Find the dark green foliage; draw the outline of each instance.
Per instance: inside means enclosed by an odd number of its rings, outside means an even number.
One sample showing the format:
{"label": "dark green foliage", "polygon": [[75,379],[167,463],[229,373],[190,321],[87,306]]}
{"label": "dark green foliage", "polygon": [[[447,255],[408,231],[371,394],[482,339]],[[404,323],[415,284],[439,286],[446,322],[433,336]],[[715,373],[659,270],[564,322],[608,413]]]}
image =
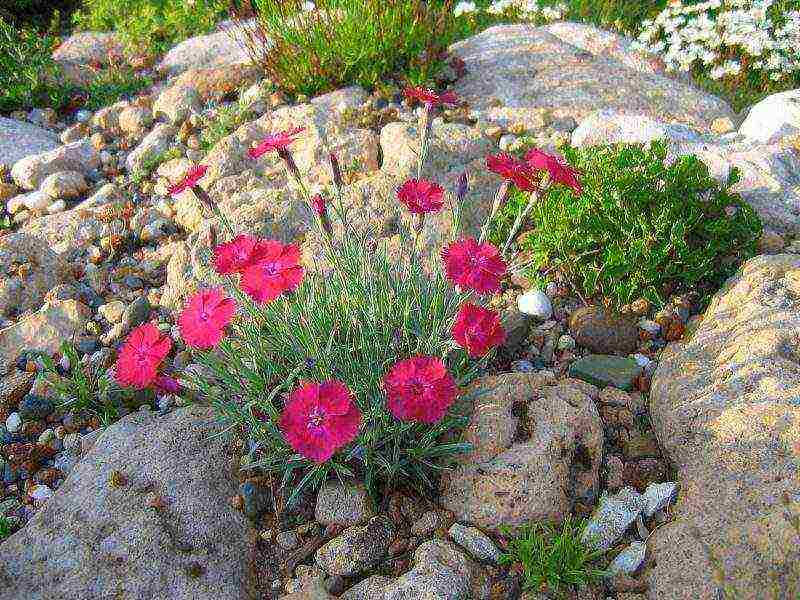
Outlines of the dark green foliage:
{"label": "dark green foliage", "polygon": [[[733,172],[727,185],[721,187],[709,174],[708,169],[696,156],[682,157],[668,165],[666,145],[659,143],[648,147],[625,145],[578,150],[565,148],[565,157],[582,173],[583,193],[579,198],[561,186],[554,187],[532,211],[530,229],[520,240],[521,249],[531,257],[533,269],[544,274],[562,273],[583,297],[607,298],[619,306],[643,296],[660,305],[671,294],[690,290],[713,293],[743,261],[754,255],[762,229],[758,215],[738,196],[727,189],[736,182],[739,173]],[[524,200],[519,197],[510,202],[499,224],[501,228],[514,217]]]}
{"label": "dark green foliage", "polygon": [[252,0],[251,7],[258,16],[259,28],[249,34],[249,50],[268,76],[288,92],[313,95],[352,84],[373,88],[391,75],[403,76],[415,84],[430,83],[443,65],[442,53],[455,34],[451,0],[438,3],[427,3],[423,0],[321,0],[316,3],[317,11],[303,12],[301,0]]}
{"label": "dark green foliage", "polygon": [[534,523],[524,528],[522,532],[509,540],[507,551],[501,558],[501,564],[521,563],[522,567],[523,586],[528,590],[547,593],[556,597],[562,597],[578,586],[597,582],[607,574],[595,564],[603,552],[591,550],[580,538],[584,528],[583,523],[568,517],[559,529],[549,524]]}

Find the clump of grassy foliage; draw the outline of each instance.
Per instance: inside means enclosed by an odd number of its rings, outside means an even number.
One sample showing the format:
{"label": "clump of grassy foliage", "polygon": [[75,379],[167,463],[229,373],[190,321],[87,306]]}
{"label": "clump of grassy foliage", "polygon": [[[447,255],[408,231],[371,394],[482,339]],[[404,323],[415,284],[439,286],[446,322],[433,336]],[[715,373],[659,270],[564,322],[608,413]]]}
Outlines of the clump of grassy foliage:
{"label": "clump of grassy foliage", "polygon": [[207,153],[221,140],[232,133],[240,126],[255,116],[249,104],[240,98],[240,100],[218,108],[214,117],[208,121],[203,131],[201,138],[201,143],[203,150]]}
{"label": "clump of grassy foliage", "polygon": [[83,7],[73,15],[75,26],[81,29],[104,31],[112,30],[121,34],[129,49],[150,54],[163,53],[176,43],[190,37],[208,32],[220,21],[228,15],[229,0],[130,0],[123,2],[116,0],[84,0]]}
{"label": "clump of grassy foliage", "polygon": [[501,564],[512,564],[519,563],[522,567],[523,585],[526,590],[547,593],[556,597],[562,597],[576,587],[599,582],[607,573],[597,566],[597,560],[602,556],[603,551],[594,550],[581,537],[584,527],[581,521],[568,517],[559,528],[547,523],[543,524],[533,523],[526,527],[517,535],[510,538],[506,551],[501,558]]}
{"label": "clump of grassy foliage", "polygon": [[5,112],[33,106],[50,106],[58,108],[66,104],[71,96],[69,89],[58,83],[59,69],[50,56],[58,43],[58,39],[48,33],[39,33],[32,29],[18,27],[0,17],[0,111]]}
{"label": "clump of grassy foliage", "polygon": [[[564,150],[565,158],[582,173],[583,194],[576,198],[560,187],[552,188],[531,211],[528,231],[518,239],[520,250],[529,257],[531,270],[545,277],[559,273],[585,298],[610,299],[614,305],[623,305],[643,296],[660,305],[672,294],[692,290],[705,294],[713,293],[747,259],[754,255],[762,230],[760,219],[750,206],[729,189],[738,181],[738,172],[733,171],[724,186],[710,176],[707,166],[694,156],[685,156],[669,163],[665,143],[655,143],[648,146],[624,145]],[[514,195],[497,221],[496,239],[500,239],[528,199]]]}
{"label": "clump of grassy foliage", "polygon": [[262,66],[267,76],[288,92],[312,95],[354,84],[367,88],[373,88],[391,75],[403,75],[414,85],[433,81],[443,64],[443,53],[453,35],[454,20],[451,0],[440,2],[426,2],[422,0],[319,0],[314,10],[304,11],[302,0],[251,0],[248,7],[257,17],[258,26],[254,30],[243,27],[253,59]]}

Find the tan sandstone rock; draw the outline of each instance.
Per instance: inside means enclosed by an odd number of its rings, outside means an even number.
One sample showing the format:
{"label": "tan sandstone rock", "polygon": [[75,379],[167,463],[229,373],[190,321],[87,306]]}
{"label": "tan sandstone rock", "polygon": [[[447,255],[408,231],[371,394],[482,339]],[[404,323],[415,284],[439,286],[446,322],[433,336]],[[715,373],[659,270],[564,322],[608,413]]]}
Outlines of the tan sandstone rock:
{"label": "tan sandstone rock", "polygon": [[726,597],[749,600],[773,597],[792,600],[800,595],[800,352],[800,257],[793,255],[758,256],[747,263],[714,299],[691,339],[668,346],[653,380],[650,403],[653,425],[663,448],[677,467],[681,488],[673,522],[655,531],[649,543],[656,564],[649,574],[650,600],[709,600],[724,592]]}

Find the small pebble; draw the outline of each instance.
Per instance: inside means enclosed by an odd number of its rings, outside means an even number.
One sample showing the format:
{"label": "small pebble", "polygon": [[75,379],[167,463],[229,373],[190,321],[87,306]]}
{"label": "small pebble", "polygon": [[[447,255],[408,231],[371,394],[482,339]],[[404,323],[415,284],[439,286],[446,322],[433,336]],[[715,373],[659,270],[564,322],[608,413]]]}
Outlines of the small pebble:
{"label": "small pebble", "polygon": [[547,294],[537,289],[532,289],[519,296],[517,302],[519,311],[522,313],[540,320],[545,321],[551,318],[553,311],[552,304]]}
{"label": "small pebble", "polygon": [[13,411],[8,417],[5,422],[6,428],[10,433],[16,433],[20,428],[22,424],[22,419],[19,413]]}

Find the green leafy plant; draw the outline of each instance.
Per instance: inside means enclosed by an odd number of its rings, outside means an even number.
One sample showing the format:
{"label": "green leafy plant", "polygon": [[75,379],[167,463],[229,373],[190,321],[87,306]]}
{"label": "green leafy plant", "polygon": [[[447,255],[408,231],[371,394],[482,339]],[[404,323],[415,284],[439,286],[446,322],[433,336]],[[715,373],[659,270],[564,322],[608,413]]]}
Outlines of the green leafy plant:
{"label": "green leafy plant", "polygon": [[139,75],[133,69],[120,65],[101,71],[95,79],[88,84],[81,92],[86,99],[84,106],[90,110],[96,110],[114,103],[123,97],[130,97],[153,84],[152,78]]}
{"label": "green leafy plant", "polygon": [[428,3],[422,0],[320,0],[312,11],[304,11],[302,0],[252,0],[248,6],[257,17],[257,28],[242,27],[250,53],[268,77],[288,92],[312,95],[353,84],[371,89],[391,75],[404,75],[414,85],[433,81],[443,64],[443,53],[453,34],[452,2]]}
{"label": "green leafy plant", "polygon": [[102,422],[107,425],[118,417],[118,411],[114,403],[109,401],[114,384],[107,372],[107,365],[92,364],[87,356],[82,359],[73,345],[65,342],[61,347],[61,354],[68,363],[68,367],[65,372],[60,371],[58,366],[49,354],[40,354],[39,358],[44,366],[43,375],[52,390],[61,408],[81,413],[91,413],[100,417]]}
{"label": "green leafy plant", "polygon": [[[670,294],[693,290],[708,293],[715,291],[744,261],[755,254],[763,226],[753,209],[728,188],[738,181],[738,173],[734,170],[724,186],[711,177],[705,164],[694,156],[683,156],[672,162],[667,162],[667,148],[662,142],[650,146],[626,145],[564,150],[565,157],[582,175],[583,193],[577,198],[562,188],[553,188],[532,208],[527,232],[518,239],[519,247],[528,258],[530,269],[545,276],[557,273],[564,275],[578,293],[587,298],[607,298],[619,306],[643,296],[660,305]],[[495,223],[495,236],[501,237],[527,204],[526,198],[515,194]]]}
{"label": "green leafy plant", "polygon": [[58,42],[57,38],[47,33],[39,33],[32,29],[18,28],[0,17],[0,112],[24,109],[33,106],[48,106],[59,108],[67,104],[70,98],[70,90],[59,83],[59,68],[50,56]]}
{"label": "green leafy plant", "polygon": [[115,0],[84,0],[82,9],[73,14],[75,24],[79,29],[104,31],[111,30],[120,33],[130,50],[155,54],[164,52],[176,43],[190,37],[208,32],[228,14],[229,4],[228,0],[133,0],[122,2]]}
{"label": "green leafy plant", "polygon": [[12,524],[8,518],[4,516],[0,515],[0,541],[4,540],[10,536],[13,532],[13,528]]}
{"label": "green leafy plant", "polygon": [[501,564],[508,565],[518,563],[522,566],[523,586],[528,590],[547,593],[561,597],[574,588],[580,586],[595,583],[608,574],[597,566],[598,559],[603,555],[603,551],[595,550],[581,538],[585,525],[582,521],[568,517],[559,528],[547,523],[543,524],[533,523],[524,528],[518,535],[510,537],[506,551],[501,558]]}
{"label": "green leafy plant", "polygon": [[145,157],[142,162],[141,166],[132,174],[132,181],[138,185],[151,176],[154,171],[163,163],[167,161],[181,156],[181,151],[179,147],[174,146],[166,150]]}
{"label": "green leafy plant", "polygon": [[240,98],[240,100],[221,107],[217,110],[214,118],[209,120],[203,130],[201,141],[202,148],[207,153],[221,140],[231,134],[240,126],[253,118],[254,114],[250,107],[250,104]]}

